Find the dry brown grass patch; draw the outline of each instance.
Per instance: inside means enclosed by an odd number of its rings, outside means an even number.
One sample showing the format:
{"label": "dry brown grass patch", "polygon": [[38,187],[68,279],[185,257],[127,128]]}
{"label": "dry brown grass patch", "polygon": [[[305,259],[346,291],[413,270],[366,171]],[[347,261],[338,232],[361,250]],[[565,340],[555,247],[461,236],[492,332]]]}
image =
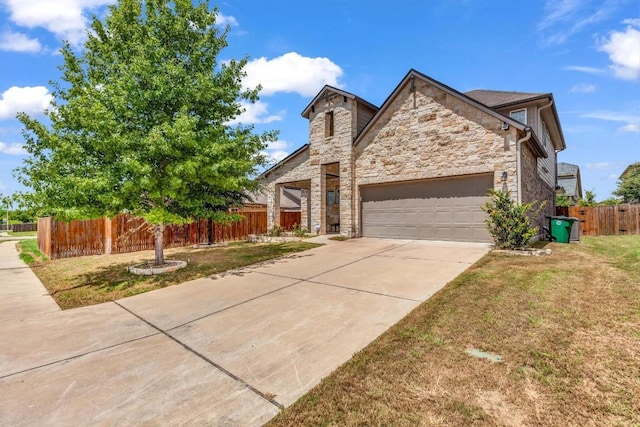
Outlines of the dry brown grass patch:
{"label": "dry brown grass patch", "polygon": [[[272,425],[507,425],[547,426],[634,425],[640,424],[640,260],[640,236],[587,238],[579,245],[552,244],[553,255],[542,257],[517,257],[489,254],[354,357],[306,395],[272,421]],[[466,355],[465,350],[471,347],[500,354],[504,362],[494,363]]]}

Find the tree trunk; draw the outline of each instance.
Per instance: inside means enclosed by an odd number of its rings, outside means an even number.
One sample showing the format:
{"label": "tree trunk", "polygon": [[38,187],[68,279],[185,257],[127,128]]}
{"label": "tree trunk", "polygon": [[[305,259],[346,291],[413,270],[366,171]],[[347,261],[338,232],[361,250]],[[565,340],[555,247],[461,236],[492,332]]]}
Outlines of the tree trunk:
{"label": "tree trunk", "polygon": [[154,226],[154,243],[155,259],[154,264],[157,266],[164,264],[164,246],[163,233],[165,228],[163,223]]}

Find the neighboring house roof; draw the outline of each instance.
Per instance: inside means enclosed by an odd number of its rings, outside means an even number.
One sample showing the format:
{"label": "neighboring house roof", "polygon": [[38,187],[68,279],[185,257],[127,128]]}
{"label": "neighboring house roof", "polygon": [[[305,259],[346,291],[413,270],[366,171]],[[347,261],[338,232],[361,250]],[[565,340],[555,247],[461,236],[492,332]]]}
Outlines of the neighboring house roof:
{"label": "neighboring house roof", "polygon": [[577,165],[561,162],[559,162],[557,168],[558,185],[564,189],[564,194],[569,197],[582,198],[582,191],[579,167]]}
{"label": "neighboring house roof", "polygon": [[485,90],[472,90],[464,94],[492,108],[500,108],[512,105],[544,99],[550,97],[551,93],[536,93],[516,92]]}
{"label": "neighboring house roof", "polygon": [[[301,205],[301,189],[286,188],[282,188],[282,196],[280,199],[280,207],[283,209],[300,209]],[[250,203],[261,205],[267,205],[267,196],[262,193],[255,193],[257,194],[252,194]]]}
{"label": "neighboring house roof", "polygon": [[546,158],[548,156],[536,134],[532,130],[532,128],[498,112],[484,104],[462,93],[415,70],[411,69],[385,101],[377,112],[359,134],[355,137],[354,145],[356,145],[362,140],[364,136],[377,120],[389,107],[394,99],[405,85],[415,78],[418,78],[459,99],[473,106],[507,124],[525,132],[531,131],[532,146],[537,156]]}
{"label": "neighboring house roof", "polygon": [[579,171],[579,167],[576,165],[562,162],[558,162],[558,169],[557,173],[559,177],[562,176],[577,176],[577,175]]}
{"label": "neighboring house roof", "polygon": [[637,169],[640,169],[640,162],[636,162],[628,166],[623,172],[618,179],[622,180],[626,179],[632,172],[633,171]]}

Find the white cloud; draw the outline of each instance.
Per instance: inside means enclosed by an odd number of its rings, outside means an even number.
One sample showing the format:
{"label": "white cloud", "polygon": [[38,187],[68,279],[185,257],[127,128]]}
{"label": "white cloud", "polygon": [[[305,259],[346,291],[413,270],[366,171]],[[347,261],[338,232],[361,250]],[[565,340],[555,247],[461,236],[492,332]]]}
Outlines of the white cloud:
{"label": "white cloud", "polygon": [[21,144],[17,143],[8,143],[0,142],[0,153],[12,155],[24,155],[28,153],[26,151]]}
{"label": "white cloud", "polygon": [[245,68],[247,75],[244,80],[244,85],[249,88],[254,88],[260,84],[262,88],[261,94],[266,96],[281,92],[294,92],[306,97],[315,95],[325,84],[337,87],[342,86],[338,79],[343,75],[343,70],[328,58],[320,57],[312,58],[303,56],[295,52],[290,52],[270,60],[264,57],[249,61]]}
{"label": "white cloud", "polygon": [[289,152],[288,148],[290,145],[287,141],[281,140],[275,140],[277,141],[270,142],[264,153],[268,158],[269,163],[275,163],[280,161],[288,156]]}
{"label": "white cloud", "polygon": [[589,84],[581,83],[576,85],[575,85],[571,88],[571,92],[586,93],[588,93],[595,92],[596,88],[596,86],[592,84]]}
{"label": "white cloud", "polygon": [[289,145],[289,143],[283,140],[275,140],[277,141],[273,141],[268,144],[268,149],[271,150],[285,150]]}
{"label": "white cloud", "polygon": [[[615,31],[611,32],[608,39],[604,40],[598,50],[607,52],[612,63],[610,67],[614,72],[615,76],[622,79],[633,80],[640,78],[640,31],[632,26],[628,26],[623,32]],[[639,20],[626,20],[626,22],[634,22]]]}
{"label": "white cloud", "polygon": [[10,118],[14,118],[18,112],[23,112],[30,115],[39,114],[49,107],[52,97],[47,88],[43,86],[29,87],[18,87],[14,86],[3,92],[0,98],[0,120]]}
{"label": "white cloud", "polygon": [[594,2],[590,2],[583,0],[546,0],[544,9],[545,13],[540,20],[538,25],[538,29],[542,34],[544,45],[556,45],[564,43],[572,36],[582,31],[589,26],[603,21],[615,12],[620,6],[618,1],[614,0],[609,0]]}
{"label": "white cloud", "polygon": [[242,123],[245,124],[269,123],[282,120],[284,115],[283,111],[276,114],[268,115],[268,104],[261,101],[256,101],[255,103],[251,103],[243,101],[241,105],[245,111],[233,120],[226,123],[225,124],[230,126]]}
{"label": "white cloud", "polygon": [[560,21],[563,21],[574,14],[576,10],[580,7],[581,0],[570,0],[552,1],[548,0],[545,5],[545,10],[546,14],[538,25],[538,28],[542,30],[547,28],[555,24]]}
{"label": "white cloud", "polygon": [[608,121],[619,122],[626,123],[622,127],[617,130],[624,132],[640,132],[640,115],[629,114],[609,111],[598,111],[596,112],[586,113],[582,115],[582,117]]}
{"label": "white cloud", "polygon": [[30,52],[32,53],[42,51],[42,46],[39,41],[40,40],[30,38],[24,34],[7,31],[0,34],[0,50],[16,52]]}
{"label": "white cloud", "polygon": [[626,132],[640,133],[640,124],[628,124],[620,128],[621,131]]}
{"label": "white cloud", "polygon": [[593,67],[581,66],[565,66],[564,69],[567,70],[583,72],[585,73],[597,75],[603,75],[607,73],[607,71],[605,70]]}
{"label": "white cloud", "polygon": [[218,13],[216,17],[216,25],[226,26],[227,25],[234,26],[238,26],[239,25],[235,17],[223,14],[219,12]]}
{"label": "white cloud", "polygon": [[17,25],[29,28],[42,27],[73,44],[79,44],[84,38],[88,21],[87,12],[92,12],[101,7],[114,2],[114,0],[58,0],[54,1],[48,0],[1,0],[9,11],[9,19]]}

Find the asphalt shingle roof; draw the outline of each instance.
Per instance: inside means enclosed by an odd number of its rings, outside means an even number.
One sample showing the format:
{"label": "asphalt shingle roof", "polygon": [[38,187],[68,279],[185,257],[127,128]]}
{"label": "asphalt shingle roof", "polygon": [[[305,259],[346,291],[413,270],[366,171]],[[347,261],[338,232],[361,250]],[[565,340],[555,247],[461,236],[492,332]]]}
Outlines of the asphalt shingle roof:
{"label": "asphalt shingle roof", "polygon": [[545,93],[536,93],[514,92],[505,91],[483,90],[473,90],[465,93],[469,97],[490,107],[494,108],[511,104],[520,103],[545,97],[550,95]]}
{"label": "asphalt shingle roof", "polygon": [[566,175],[577,176],[578,170],[579,169],[577,165],[565,163],[563,162],[559,162],[558,165],[558,170],[557,172],[558,176],[564,176]]}

